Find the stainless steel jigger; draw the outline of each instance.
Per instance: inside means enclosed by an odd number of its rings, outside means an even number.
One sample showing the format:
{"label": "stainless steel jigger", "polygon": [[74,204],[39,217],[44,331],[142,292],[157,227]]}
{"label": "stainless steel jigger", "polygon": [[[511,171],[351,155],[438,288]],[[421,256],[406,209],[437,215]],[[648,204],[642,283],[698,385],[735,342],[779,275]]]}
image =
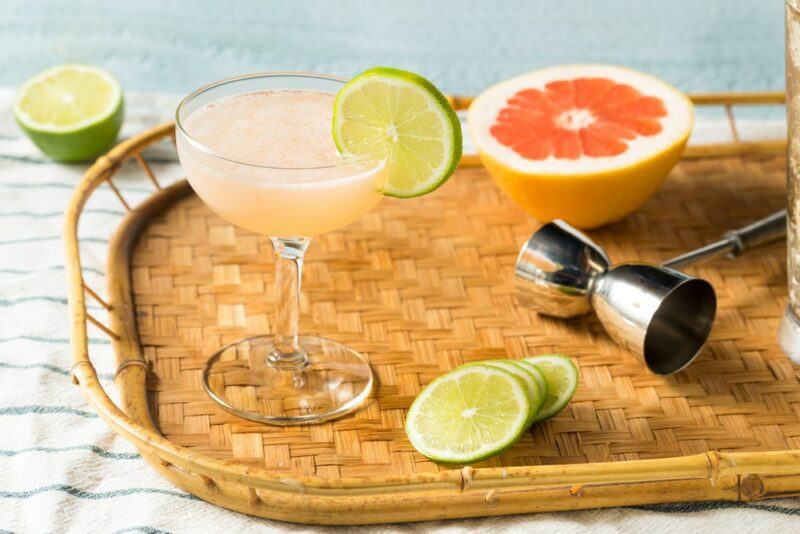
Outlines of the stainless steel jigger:
{"label": "stainless steel jigger", "polygon": [[641,263],[624,263],[613,267],[604,250],[582,233],[560,220],[546,224],[533,234],[520,251],[516,265],[517,296],[520,303],[544,315],[567,318],[583,315],[594,309],[605,329],[616,342],[643,357],[648,368],[657,374],[669,375],[687,366],[701,350],[710,333],[716,313],[716,295],[711,283],[675,270],[726,253],[734,257],[753,247],[780,239],[786,233],[786,210],[781,211],[740,229],[727,232],[719,241],[669,260],[658,266]]}

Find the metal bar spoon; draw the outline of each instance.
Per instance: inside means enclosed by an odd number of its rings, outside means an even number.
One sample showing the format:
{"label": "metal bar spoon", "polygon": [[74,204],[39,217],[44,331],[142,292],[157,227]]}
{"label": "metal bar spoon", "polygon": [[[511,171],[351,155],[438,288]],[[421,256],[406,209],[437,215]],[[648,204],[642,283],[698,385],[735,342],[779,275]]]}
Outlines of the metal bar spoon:
{"label": "metal bar spoon", "polygon": [[782,210],[763,219],[737,230],[726,232],[720,240],[657,265],[630,262],[614,266],[602,248],[581,232],[560,220],[547,223],[534,233],[521,249],[516,264],[517,301],[541,314],[563,318],[577,317],[594,310],[605,329],[616,342],[642,357],[650,370],[660,375],[670,375],[686,367],[699,354],[709,335],[716,315],[716,294],[710,283],[676,270],[727,253],[734,258],[753,247],[779,240],[786,234],[786,210]]}

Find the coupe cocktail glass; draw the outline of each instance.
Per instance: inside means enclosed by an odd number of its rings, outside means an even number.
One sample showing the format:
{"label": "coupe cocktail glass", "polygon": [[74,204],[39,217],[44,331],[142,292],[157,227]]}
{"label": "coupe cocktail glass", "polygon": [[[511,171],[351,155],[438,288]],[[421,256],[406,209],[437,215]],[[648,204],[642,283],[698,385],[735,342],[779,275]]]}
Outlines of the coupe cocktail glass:
{"label": "coupe cocktail glass", "polygon": [[202,88],[184,98],[176,113],[176,143],[181,164],[193,189],[212,210],[234,225],[270,237],[275,255],[275,298],[276,316],[271,336],[263,335],[237,341],[220,349],[208,361],[203,373],[203,383],[210,397],[228,411],[251,420],[281,425],[319,422],[343,415],[357,407],[369,394],[374,378],[365,357],[344,345],[321,337],[298,334],[300,287],[303,259],[311,237],[346,226],[374,207],[382,197],[380,189],[384,179],[384,162],[346,159],[337,154],[330,132],[334,97],[345,81],[331,76],[302,73],[266,73],[223,80]]}

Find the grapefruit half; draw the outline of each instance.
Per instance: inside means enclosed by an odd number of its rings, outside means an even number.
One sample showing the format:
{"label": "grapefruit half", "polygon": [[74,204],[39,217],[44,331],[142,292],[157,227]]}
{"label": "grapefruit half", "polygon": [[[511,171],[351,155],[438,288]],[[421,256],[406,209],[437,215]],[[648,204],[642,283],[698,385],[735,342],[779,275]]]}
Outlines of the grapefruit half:
{"label": "grapefruit half", "polygon": [[693,126],[693,107],[689,99],[679,91],[661,80],[627,68],[605,65],[571,65],[541,69],[492,86],[473,102],[468,113],[468,127],[482,162],[498,185],[536,219],[545,222],[560,218],[579,228],[592,228],[620,220],[643,204],[656,190],[680,157]]}

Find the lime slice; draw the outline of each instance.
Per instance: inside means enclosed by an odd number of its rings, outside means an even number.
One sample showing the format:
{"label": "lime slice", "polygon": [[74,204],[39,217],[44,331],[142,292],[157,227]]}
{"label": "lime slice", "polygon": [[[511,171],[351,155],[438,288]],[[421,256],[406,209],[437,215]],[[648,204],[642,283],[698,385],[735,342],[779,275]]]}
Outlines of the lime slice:
{"label": "lime slice", "polygon": [[510,360],[486,360],[478,363],[500,368],[509,372],[522,380],[525,384],[530,406],[530,411],[526,426],[530,426],[542,405],[545,398],[540,389],[539,384],[531,372],[526,368],[515,363]]}
{"label": "lime slice", "polygon": [[547,397],[543,406],[533,421],[537,422],[551,418],[563,410],[574,394],[578,386],[579,374],[577,367],[569,358],[559,355],[543,355],[539,356],[526,358],[525,361],[537,367],[544,375],[548,383],[549,389]]}
{"label": "lime slice", "polygon": [[534,365],[524,361],[509,360],[514,364],[523,368],[530,373],[536,382],[538,395],[536,402],[533,407],[535,412],[533,420],[542,408],[547,398],[549,391],[548,383],[543,373]]}
{"label": "lime slice", "polygon": [[28,136],[45,154],[58,161],[78,161],[90,159],[100,154],[114,142],[123,120],[123,96],[118,82],[109,74],[99,69],[80,65],[64,65],[47,70],[35,76],[23,85],[16,96],[13,108],[14,115],[19,125]]}
{"label": "lime slice", "polygon": [[460,464],[473,463],[499,453],[512,445],[525,430],[530,410],[526,387],[520,379],[503,369],[486,365],[475,364],[460,367],[436,379],[423,389],[410,407],[406,421],[406,432],[412,444],[421,454],[435,461]]}
{"label": "lime slice", "polygon": [[377,67],[363,72],[348,82],[338,93],[334,106],[332,130],[334,140],[340,152],[347,155],[386,161],[387,178],[382,190],[383,194],[401,198],[409,198],[426,194],[443,184],[454,172],[461,157],[462,143],[460,123],[450,104],[436,87],[427,80],[413,73],[386,67]]}

